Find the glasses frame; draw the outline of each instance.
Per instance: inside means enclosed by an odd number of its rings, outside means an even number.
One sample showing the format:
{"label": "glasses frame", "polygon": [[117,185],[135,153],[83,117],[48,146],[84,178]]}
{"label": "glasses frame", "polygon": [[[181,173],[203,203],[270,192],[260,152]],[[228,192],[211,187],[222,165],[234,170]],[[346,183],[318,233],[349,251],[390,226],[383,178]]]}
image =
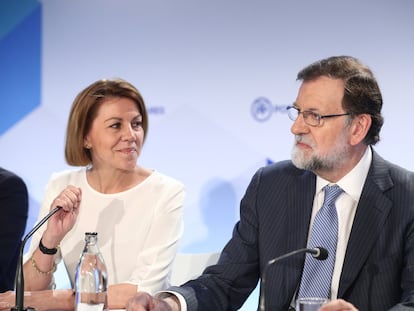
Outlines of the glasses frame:
{"label": "glasses frame", "polygon": [[[326,118],[330,118],[344,116],[350,115],[352,113],[332,114],[326,115],[322,115],[316,112],[307,110],[303,111],[300,111],[300,109],[294,106],[287,106],[286,109],[288,113],[288,117],[293,121],[297,120],[300,114],[302,114],[304,121],[307,125],[316,127],[317,126],[321,125],[321,120]],[[314,120],[318,120],[317,121],[316,125],[309,121],[308,117],[312,115],[313,117],[314,115]],[[293,109],[297,111],[297,115],[295,118],[292,114]]]}

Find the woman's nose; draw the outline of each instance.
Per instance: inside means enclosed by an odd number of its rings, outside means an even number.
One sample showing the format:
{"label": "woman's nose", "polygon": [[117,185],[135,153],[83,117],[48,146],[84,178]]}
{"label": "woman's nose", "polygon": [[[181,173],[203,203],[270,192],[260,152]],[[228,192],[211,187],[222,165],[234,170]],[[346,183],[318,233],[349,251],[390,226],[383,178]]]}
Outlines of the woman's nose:
{"label": "woman's nose", "polygon": [[124,140],[131,141],[135,140],[135,133],[133,129],[129,124],[128,126],[124,127],[124,130],[122,134],[122,139]]}

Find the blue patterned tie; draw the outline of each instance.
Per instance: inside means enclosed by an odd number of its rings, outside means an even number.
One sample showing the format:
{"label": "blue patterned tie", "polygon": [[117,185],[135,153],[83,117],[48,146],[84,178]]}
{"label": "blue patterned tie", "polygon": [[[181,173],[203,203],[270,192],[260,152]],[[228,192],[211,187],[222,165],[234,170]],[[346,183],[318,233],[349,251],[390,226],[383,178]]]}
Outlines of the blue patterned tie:
{"label": "blue patterned tie", "polygon": [[317,214],[314,221],[308,246],[309,248],[322,247],[328,249],[328,258],[325,260],[319,260],[315,258],[310,254],[306,255],[305,263],[301,282],[299,290],[298,297],[319,297],[330,298],[331,281],[335,262],[338,233],[338,219],[335,202],[338,197],[343,191],[338,185],[328,186],[324,187],[325,195],[324,202]]}

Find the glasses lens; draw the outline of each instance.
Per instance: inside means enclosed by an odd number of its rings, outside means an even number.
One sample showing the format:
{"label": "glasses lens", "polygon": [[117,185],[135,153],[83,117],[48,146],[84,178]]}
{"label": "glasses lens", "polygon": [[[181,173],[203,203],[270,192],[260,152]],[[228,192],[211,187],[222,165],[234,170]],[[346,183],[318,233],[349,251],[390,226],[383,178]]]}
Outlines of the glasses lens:
{"label": "glasses lens", "polygon": [[288,115],[288,117],[293,121],[295,121],[298,117],[299,113],[298,109],[294,108],[296,107],[291,106],[287,107]]}
{"label": "glasses lens", "polygon": [[314,112],[310,111],[305,111],[302,113],[305,121],[308,125],[314,126],[318,126],[320,122],[321,116],[318,114]]}

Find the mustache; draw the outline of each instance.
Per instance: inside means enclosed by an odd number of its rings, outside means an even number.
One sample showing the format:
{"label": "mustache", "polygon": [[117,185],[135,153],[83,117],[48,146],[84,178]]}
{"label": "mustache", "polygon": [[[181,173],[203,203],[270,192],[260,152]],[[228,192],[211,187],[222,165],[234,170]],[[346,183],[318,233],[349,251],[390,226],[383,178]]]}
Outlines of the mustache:
{"label": "mustache", "polygon": [[311,146],[309,147],[314,147],[314,144],[312,140],[307,137],[306,137],[302,135],[295,135],[294,137],[295,143],[301,143]]}

